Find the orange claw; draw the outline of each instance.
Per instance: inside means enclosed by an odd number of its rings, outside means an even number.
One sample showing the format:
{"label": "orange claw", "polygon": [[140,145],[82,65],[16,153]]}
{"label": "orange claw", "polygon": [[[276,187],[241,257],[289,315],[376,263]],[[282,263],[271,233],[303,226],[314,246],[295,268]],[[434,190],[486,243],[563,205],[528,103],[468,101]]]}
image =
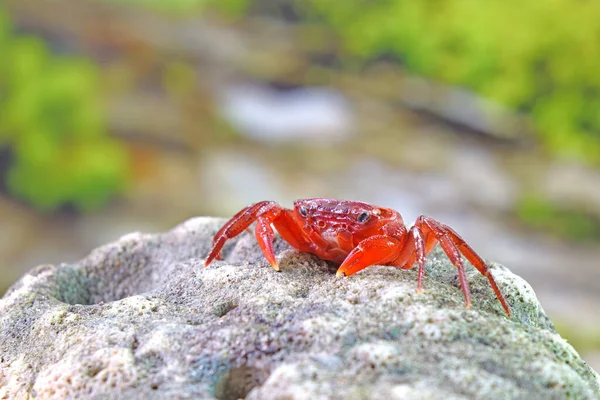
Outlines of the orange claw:
{"label": "orange claw", "polygon": [[279,270],[273,248],[274,227],[285,241],[301,251],[312,253],[322,258],[341,264],[336,274],[349,276],[369,266],[377,264],[394,266],[403,269],[409,269],[418,264],[417,292],[421,292],[425,268],[425,257],[438,242],[456,268],[467,308],[471,306],[470,292],[464,267],[463,256],[487,279],[507,315],[511,314],[509,306],[497,285],[488,267],[478,254],[451,228],[427,216],[420,216],[408,232],[401,217],[397,211],[360,202],[317,198],[294,201],[294,210],[286,209],[271,201],[263,201],[249,206],[240,211],[218,231],[214,238],[214,245],[205,262],[205,267],[220,256],[220,252],[226,241],[240,234],[256,221],[255,234],[263,254],[274,269]]}
{"label": "orange claw", "polygon": [[364,240],[356,247],[351,251],[336,272],[336,276],[349,276],[369,266],[377,264],[384,264],[394,258],[398,251],[402,247],[402,243],[396,239],[392,237],[381,235],[376,235],[368,238]]}
{"label": "orange claw", "polygon": [[273,230],[271,226],[271,222],[272,218],[261,216],[258,219],[255,231],[256,238],[261,248],[263,253],[270,264],[276,271],[280,270],[274,253],[273,246],[274,234]]}

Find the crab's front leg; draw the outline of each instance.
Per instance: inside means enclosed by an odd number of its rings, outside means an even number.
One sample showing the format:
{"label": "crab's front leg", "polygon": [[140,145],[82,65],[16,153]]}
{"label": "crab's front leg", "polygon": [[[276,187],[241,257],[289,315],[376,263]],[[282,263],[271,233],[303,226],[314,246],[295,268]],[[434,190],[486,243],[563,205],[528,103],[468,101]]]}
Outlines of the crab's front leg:
{"label": "crab's front leg", "polygon": [[248,206],[240,211],[225,224],[215,235],[213,241],[213,247],[205,262],[205,267],[209,265],[213,260],[220,258],[220,252],[226,241],[237,236],[256,221],[255,236],[265,256],[271,265],[277,270],[279,270],[275,257],[273,249],[273,243],[274,233],[271,224],[285,209],[272,201],[263,201]]}

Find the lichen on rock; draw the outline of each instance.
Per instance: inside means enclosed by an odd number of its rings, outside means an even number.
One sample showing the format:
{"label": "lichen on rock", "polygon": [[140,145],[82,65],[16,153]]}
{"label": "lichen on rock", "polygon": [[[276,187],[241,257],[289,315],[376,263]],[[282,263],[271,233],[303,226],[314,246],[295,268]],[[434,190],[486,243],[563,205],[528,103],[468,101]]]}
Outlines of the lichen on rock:
{"label": "lichen on rock", "polygon": [[529,285],[504,267],[490,262],[490,267],[513,312],[508,319],[484,277],[469,267],[473,307],[466,309],[454,267],[440,250],[429,255],[423,294],[416,294],[416,271],[404,271],[388,267],[371,267],[348,278],[335,278],[336,266],[293,249],[277,237],[275,245],[282,271],[277,273],[265,262],[252,234],[245,233],[225,246],[224,259],[204,268],[202,263],[212,243],[212,236],[224,221],[212,218],[195,218],[166,233],[153,235],[133,234],[98,249],[77,264],[38,266],[16,283],[0,301],[0,398],[213,398],[220,399],[391,398],[455,399],[480,398],[561,398],[592,399],[600,397],[600,378],[556,332]]}

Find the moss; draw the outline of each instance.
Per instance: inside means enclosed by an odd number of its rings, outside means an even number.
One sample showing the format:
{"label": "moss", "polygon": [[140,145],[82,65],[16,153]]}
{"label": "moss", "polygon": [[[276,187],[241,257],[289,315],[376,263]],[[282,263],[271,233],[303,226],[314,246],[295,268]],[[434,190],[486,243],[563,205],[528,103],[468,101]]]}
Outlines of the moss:
{"label": "moss", "polygon": [[73,305],[77,304],[86,305],[90,304],[89,281],[84,272],[71,266],[65,266],[61,267],[58,267],[53,277],[52,288],[52,294],[54,298],[64,303]]}
{"label": "moss", "polygon": [[216,316],[218,317],[222,317],[224,316],[237,307],[237,306],[234,302],[230,301],[227,300],[216,304],[213,311]]}

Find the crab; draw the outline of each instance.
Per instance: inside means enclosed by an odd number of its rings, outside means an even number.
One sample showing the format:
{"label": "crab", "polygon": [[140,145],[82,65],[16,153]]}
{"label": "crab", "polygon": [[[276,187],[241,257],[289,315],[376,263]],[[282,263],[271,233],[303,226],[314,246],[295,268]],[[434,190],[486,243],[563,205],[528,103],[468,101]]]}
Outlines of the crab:
{"label": "crab", "polygon": [[467,307],[471,305],[469,287],[461,254],[487,279],[507,315],[511,313],[508,305],[485,262],[453,229],[428,216],[419,216],[411,228],[407,229],[399,212],[391,209],[356,201],[344,201],[322,198],[295,200],[293,209],[287,209],[272,201],[263,201],[247,206],[230,219],[214,236],[212,249],[205,262],[205,268],[215,259],[221,259],[221,251],[226,241],[235,237],[247,229],[252,223],[256,222],[255,236],[266,259],[275,270],[280,271],[273,249],[274,227],[283,239],[296,249],[314,254],[323,259],[340,264],[335,276],[350,276],[370,266],[377,265],[390,266],[407,270],[418,264],[417,281],[417,292],[422,292],[426,256],[438,242],[456,269]]}

